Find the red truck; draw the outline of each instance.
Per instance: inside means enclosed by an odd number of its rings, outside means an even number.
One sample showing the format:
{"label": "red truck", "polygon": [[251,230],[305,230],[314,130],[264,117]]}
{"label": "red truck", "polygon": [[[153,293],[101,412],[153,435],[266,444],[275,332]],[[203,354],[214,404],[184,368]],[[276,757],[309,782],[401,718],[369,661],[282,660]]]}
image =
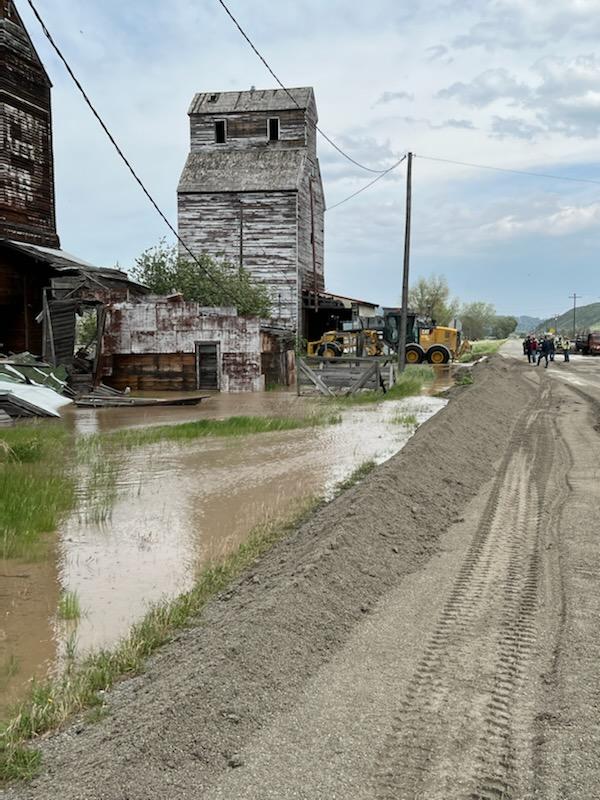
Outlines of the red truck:
{"label": "red truck", "polygon": [[585,355],[600,355],[600,332],[596,332],[587,334],[577,337],[575,345],[575,349]]}

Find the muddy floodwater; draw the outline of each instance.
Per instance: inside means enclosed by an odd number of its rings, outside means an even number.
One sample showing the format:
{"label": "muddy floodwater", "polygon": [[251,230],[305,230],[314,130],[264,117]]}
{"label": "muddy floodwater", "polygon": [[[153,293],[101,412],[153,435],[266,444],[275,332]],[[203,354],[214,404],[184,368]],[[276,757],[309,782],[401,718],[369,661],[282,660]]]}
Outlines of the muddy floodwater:
{"label": "muddy floodwater", "polygon": [[[227,553],[244,539],[254,527],[269,518],[284,516],[304,499],[314,496],[331,497],[337,485],[366,460],[382,463],[400,450],[415,430],[413,415],[420,424],[445,405],[444,399],[422,396],[399,401],[342,409],[342,424],[234,438],[204,438],[179,443],[165,442],[118,452],[118,457],[107,464],[83,464],[79,470],[79,506],[54,535],[48,558],[39,563],[0,562],[0,714],[23,692],[28,682],[59,668],[68,648],[80,656],[91,650],[115,644],[154,602],[189,590],[202,567]],[[181,422],[205,417],[218,418],[236,414],[307,415],[316,403],[289,393],[265,393],[253,395],[215,395],[198,407],[123,409],[69,409],[65,424],[75,432],[86,434],[130,427]],[[68,622],[58,619],[57,606],[63,591],[76,592],[81,611],[80,619]]]}

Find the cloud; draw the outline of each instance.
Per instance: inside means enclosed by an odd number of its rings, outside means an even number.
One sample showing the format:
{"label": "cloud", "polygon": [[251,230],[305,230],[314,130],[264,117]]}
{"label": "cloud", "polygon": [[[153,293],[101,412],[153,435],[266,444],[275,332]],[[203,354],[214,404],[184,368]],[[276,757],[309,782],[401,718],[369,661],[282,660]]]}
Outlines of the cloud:
{"label": "cloud", "polygon": [[491,223],[482,226],[479,230],[479,235],[483,237],[492,237],[496,239],[510,239],[518,236],[533,235],[541,235],[553,237],[562,237],[597,229],[600,222],[600,202],[596,202],[586,205],[565,205],[553,212],[527,218],[510,215],[505,216]]}
{"label": "cloud", "polygon": [[386,104],[400,100],[414,101],[414,95],[403,91],[398,91],[394,92],[390,91],[385,91],[379,98],[375,103],[375,106],[379,105]]}
{"label": "cloud", "polygon": [[529,46],[543,47],[552,41],[558,41],[568,38],[572,40],[596,40],[600,33],[600,0],[486,0],[480,4],[480,18],[473,22],[466,33],[462,33],[452,39],[452,45],[458,49],[481,47],[489,51],[501,49],[518,49]]}
{"label": "cloud", "polygon": [[448,119],[439,125],[433,125],[433,129],[451,128],[467,130],[475,130],[476,128],[474,124],[471,120],[463,119]]}
{"label": "cloud", "polygon": [[527,140],[534,140],[540,133],[544,132],[544,128],[539,125],[533,124],[524,119],[516,117],[505,117],[493,116],[491,129],[494,136],[499,139],[512,138]]}
{"label": "cloud", "polygon": [[439,99],[454,99],[466,106],[482,108],[501,101],[531,114],[533,119],[495,116],[492,121],[492,131],[495,136],[531,139],[541,132],[559,133],[569,137],[594,138],[600,133],[600,58],[593,54],[568,59],[557,57],[546,57],[533,64],[529,71],[529,83],[524,83],[504,68],[489,69],[477,76],[470,83],[458,82],[436,93]]}
{"label": "cloud", "polygon": [[425,118],[417,118],[410,116],[401,116],[394,119],[407,125],[412,126],[421,126],[433,130],[440,130],[450,128],[465,130],[477,130],[474,124],[471,120],[465,119],[448,119],[439,123],[435,123],[429,119]]}
{"label": "cloud", "polygon": [[449,56],[450,51],[448,47],[444,45],[429,46],[425,51],[426,55],[426,60],[431,63],[437,61],[443,61],[443,63],[448,64],[452,63],[453,58]]}
{"label": "cloud", "polygon": [[469,83],[457,82],[446,88],[438,91],[437,97],[441,99],[455,99],[466,105],[481,108],[489,105],[501,98],[509,98],[516,103],[525,100],[529,95],[530,91],[528,87],[514,78],[505,68],[495,68],[487,70],[479,75]]}

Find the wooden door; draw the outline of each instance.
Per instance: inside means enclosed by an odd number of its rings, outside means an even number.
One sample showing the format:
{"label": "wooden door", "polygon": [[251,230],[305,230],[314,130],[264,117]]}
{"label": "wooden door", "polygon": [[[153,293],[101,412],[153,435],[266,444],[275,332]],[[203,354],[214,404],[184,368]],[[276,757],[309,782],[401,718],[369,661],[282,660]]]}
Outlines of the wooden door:
{"label": "wooden door", "polygon": [[217,343],[212,343],[196,342],[196,368],[197,390],[219,391],[219,378],[218,347]]}

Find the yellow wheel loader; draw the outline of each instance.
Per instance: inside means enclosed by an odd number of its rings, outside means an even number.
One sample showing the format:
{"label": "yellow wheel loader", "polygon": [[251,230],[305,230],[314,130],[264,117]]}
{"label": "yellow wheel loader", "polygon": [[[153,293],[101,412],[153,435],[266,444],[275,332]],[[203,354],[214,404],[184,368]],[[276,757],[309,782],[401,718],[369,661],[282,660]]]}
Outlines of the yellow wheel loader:
{"label": "yellow wheel loader", "polygon": [[[324,333],[319,340],[308,342],[307,351],[308,356],[318,356],[334,359],[341,358],[345,355],[368,356],[380,356],[384,354],[384,344],[397,353],[401,320],[401,312],[397,309],[384,309],[384,317],[371,317],[362,319],[357,323],[362,326],[357,330],[331,331]],[[460,331],[456,328],[441,326],[417,318],[417,314],[409,313],[407,319],[407,331],[406,364],[429,363],[433,365],[443,365],[459,358],[471,349],[471,344],[462,338]]]}

